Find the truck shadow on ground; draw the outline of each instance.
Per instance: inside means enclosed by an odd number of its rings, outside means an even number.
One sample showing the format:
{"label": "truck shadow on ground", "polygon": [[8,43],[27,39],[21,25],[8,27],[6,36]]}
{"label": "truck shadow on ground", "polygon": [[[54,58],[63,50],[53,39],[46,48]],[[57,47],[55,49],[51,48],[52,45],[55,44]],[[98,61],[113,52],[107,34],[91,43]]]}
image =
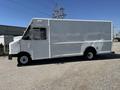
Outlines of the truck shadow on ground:
{"label": "truck shadow on ground", "polygon": [[[34,60],[28,65],[25,66],[41,65],[52,64],[59,64],[70,63],[74,62],[87,61],[91,61],[104,60],[109,60],[120,59],[120,54],[105,54],[103,55],[97,55],[94,60],[87,60],[82,56],[78,56],[68,57],[56,58],[50,59],[38,60]],[[21,66],[19,65],[18,65],[16,66]]]}

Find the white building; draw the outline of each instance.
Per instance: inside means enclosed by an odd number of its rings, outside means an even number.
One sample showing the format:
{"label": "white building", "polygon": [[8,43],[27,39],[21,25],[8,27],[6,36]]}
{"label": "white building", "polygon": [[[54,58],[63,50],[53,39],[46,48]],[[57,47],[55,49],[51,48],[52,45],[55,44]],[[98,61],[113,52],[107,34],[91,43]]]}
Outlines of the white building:
{"label": "white building", "polygon": [[9,43],[13,41],[13,36],[11,35],[1,35],[0,38],[0,44],[3,45],[3,52],[4,54],[8,54],[9,47]]}
{"label": "white building", "polygon": [[[21,36],[23,33],[25,29],[25,27],[11,26],[4,25],[0,25],[0,55],[4,54],[8,54],[9,47],[8,47],[10,42],[13,41],[13,37],[17,36]],[[3,46],[2,47],[2,45],[3,45]]]}

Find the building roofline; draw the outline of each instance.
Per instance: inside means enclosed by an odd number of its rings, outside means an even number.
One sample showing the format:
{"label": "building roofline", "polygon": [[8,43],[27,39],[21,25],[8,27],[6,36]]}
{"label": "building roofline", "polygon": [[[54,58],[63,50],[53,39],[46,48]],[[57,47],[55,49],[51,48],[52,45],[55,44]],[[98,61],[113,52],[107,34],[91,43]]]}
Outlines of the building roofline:
{"label": "building roofline", "polygon": [[1,24],[0,26],[7,27],[11,27],[22,28],[27,28],[22,26],[21,26],[9,25],[3,25]]}

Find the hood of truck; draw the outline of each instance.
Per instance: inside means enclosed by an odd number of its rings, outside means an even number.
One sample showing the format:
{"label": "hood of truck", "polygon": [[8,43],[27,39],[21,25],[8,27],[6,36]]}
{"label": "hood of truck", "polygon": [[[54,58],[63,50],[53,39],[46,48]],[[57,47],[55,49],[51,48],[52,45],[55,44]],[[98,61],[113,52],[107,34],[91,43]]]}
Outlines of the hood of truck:
{"label": "hood of truck", "polygon": [[18,54],[20,51],[20,40],[18,40],[11,42],[9,45],[9,54]]}
{"label": "hood of truck", "polygon": [[21,40],[22,36],[16,36],[15,38],[14,36],[14,41],[16,41]]}

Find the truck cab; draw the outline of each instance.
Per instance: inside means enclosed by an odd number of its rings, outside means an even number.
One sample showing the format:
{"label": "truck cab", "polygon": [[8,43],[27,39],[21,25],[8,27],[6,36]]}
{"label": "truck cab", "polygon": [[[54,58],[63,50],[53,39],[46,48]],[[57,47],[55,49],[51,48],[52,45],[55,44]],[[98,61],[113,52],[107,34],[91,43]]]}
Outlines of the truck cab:
{"label": "truck cab", "polygon": [[49,37],[48,39],[49,36],[48,31],[49,33],[48,29],[49,31],[48,24],[48,20],[45,21],[44,19],[44,21],[40,20],[32,20],[32,22],[25,31],[21,39],[14,41],[9,44],[9,58],[12,59],[11,57],[18,57],[18,64],[26,64],[32,60],[40,59],[49,58],[49,39],[48,41]]}

